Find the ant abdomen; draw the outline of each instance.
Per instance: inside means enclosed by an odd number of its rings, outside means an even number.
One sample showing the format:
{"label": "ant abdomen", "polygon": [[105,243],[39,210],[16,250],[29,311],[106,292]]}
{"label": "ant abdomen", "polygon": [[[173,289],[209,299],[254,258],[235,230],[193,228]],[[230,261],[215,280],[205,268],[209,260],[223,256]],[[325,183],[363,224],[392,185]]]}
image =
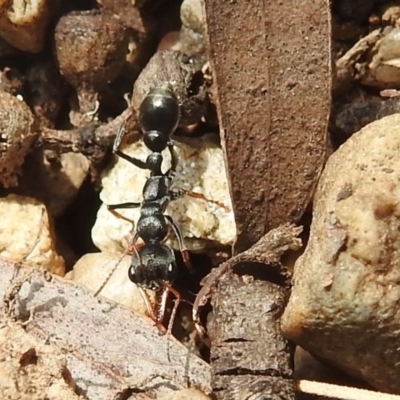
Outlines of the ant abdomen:
{"label": "ant abdomen", "polygon": [[172,89],[171,85],[167,84],[163,84],[151,90],[144,99],[139,108],[139,123],[144,135],[143,139],[147,147],[151,150],[160,152],[164,150],[171,134],[175,131],[179,121],[180,109],[178,100]]}

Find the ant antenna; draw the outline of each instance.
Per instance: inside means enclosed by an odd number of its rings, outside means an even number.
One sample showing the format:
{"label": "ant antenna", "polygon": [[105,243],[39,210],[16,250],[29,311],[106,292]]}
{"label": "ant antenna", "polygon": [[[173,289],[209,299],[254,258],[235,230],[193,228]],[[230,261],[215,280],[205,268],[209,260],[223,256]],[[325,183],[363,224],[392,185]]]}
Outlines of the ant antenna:
{"label": "ant antenna", "polygon": [[111,277],[114,273],[121,262],[126,255],[128,254],[129,248],[127,248],[119,259],[118,261],[109,273],[106,278],[102,283],[100,287],[95,291],[94,296],[97,297],[104,288],[109,281]]}

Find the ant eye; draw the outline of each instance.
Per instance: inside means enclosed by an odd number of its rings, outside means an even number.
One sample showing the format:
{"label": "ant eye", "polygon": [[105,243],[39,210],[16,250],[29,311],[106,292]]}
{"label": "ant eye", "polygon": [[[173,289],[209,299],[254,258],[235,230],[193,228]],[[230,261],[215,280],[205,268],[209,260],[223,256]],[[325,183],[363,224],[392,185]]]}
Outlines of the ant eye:
{"label": "ant eye", "polygon": [[137,266],[131,265],[128,271],[128,275],[130,280],[134,283],[138,285],[142,284],[143,283],[145,279],[143,275],[142,270],[141,268],[137,268]]}
{"label": "ant eye", "polygon": [[176,279],[178,271],[177,266],[175,263],[170,263],[167,268],[164,272],[164,275],[163,280],[167,282],[172,282]]}

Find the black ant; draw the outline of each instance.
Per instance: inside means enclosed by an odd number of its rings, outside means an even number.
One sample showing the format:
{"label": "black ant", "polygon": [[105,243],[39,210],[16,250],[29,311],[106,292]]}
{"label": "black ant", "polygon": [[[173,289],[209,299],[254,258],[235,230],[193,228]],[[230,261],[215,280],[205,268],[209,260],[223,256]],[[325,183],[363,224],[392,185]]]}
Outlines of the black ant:
{"label": "black ant", "polygon": [[[130,208],[140,208],[140,216],[130,244],[124,254],[132,253],[132,259],[128,274],[131,281],[138,286],[146,305],[148,312],[157,325],[161,325],[164,317],[168,295],[171,292],[176,298],[167,332],[171,331],[175,315],[181,298],[179,293],[171,286],[177,275],[177,266],[174,251],[163,243],[171,227],[177,238],[184,263],[190,268],[189,257],[183,241],[183,236],[179,227],[171,217],[164,213],[169,202],[185,195],[208,200],[201,194],[181,189],[172,190],[171,186],[179,159],[174,149],[174,145],[170,137],[175,130],[179,122],[180,110],[178,100],[169,84],[163,84],[150,91],[143,101],[139,109],[139,123],[142,130],[144,143],[152,152],[145,161],[129,156],[118,149],[124,134],[124,126],[118,131],[112,151],[120,157],[140,168],[150,170],[151,174],[143,188],[143,202],[130,202],[110,205],[106,207],[117,217],[128,220],[115,210]],[[143,289],[162,291],[160,305],[156,312],[149,298]],[[162,151],[168,148],[171,155],[171,166],[164,174],[161,169],[163,160]],[[144,241],[140,247],[135,244],[140,237]],[[218,201],[212,201],[223,207]],[[97,292],[101,291],[106,281]]]}

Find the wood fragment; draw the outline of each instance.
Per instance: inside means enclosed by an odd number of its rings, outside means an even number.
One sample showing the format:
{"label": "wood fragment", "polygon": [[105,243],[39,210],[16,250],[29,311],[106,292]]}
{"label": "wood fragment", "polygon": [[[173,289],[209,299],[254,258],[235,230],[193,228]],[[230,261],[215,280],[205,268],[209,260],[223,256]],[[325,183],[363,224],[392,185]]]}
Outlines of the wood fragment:
{"label": "wood fragment", "polygon": [[308,203],[325,159],[327,126],[330,107],[331,85],[330,30],[330,10],[328,0],[277,1],[234,1],[206,0],[205,5],[210,58],[217,95],[217,104],[221,129],[222,143],[225,153],[238,234],[236,249],[237,253],[249,247],[269,230],[286,222],[295,222],[301,217]]}
{"label": "wood fragment", "polygon": [[200,335],[204,337],[207,333],[201,324],[200,317],[201,308],[209,301],[213,288],[217,284],[219,279],[230,269],[234,268],[234,266],[241,263],[250,262],[268,265],[269,270],[273,269],[275,273],[280,275],[285,278],[289,278],[289,273],[280,262],[280,257],[289,250],[294,251],[298,250],[302,244],[301,239],[296,237],[302,232],[302,227],[297,227],[291,224],[285,224],[277,228],[272,230],[265,235],[254,245],[250,249],[239,254],[233,257],[218,267],[213,269],[210,274],[203,279],[201,289],[196,297],[193,307],[193,320]]}
{"label": "wood fragment", "polygon": [[[193,310],[195,322],[202,333],[206,332],[200,323],[200,310],[207,302],[210,297],[214,315],[208,326],[208,332],[211,342],[211,362],[213,377],[212,383],[214,392],[218,399],[243,399],[258,396],[274,398],[294,399],[294,388],[292,378],[292,347],[280,332],[280,318],[286,303],[288,292],[286,288],[288,273],[280,262],[281,255],[288,250],[296,250],[302,245],[297,236],[303,228],[287,224],[271,231],[248,250],[232,258],[210,273],[196,299]],[[262,277],[264,279],[256,279],[252,276]],[[234,271],[241,275],[236,275]]]}
{"label": "wood fragment", "polygon": [[52,150],[59,154],[71,151],[81,153],[88,157],[91,161],[94,167],[98,166],[103,160],[106,154],[112,146],[114,140],[117,132],[122,124],[127,123],[127,129],[131,132],[138,130],[138,126],[136,116],[131,108],[128,108],[114,119],[106,124],[101,125],[91,124],[81,128],[70,130],[59,130],[44,128],[41,131],[37,145],[46,150]]}
{"label": "wood fragment", "polygon": [[111,399],[117,394],[130,389],[152,396],[164,395],[171,391],[192,387],[197,388],[206,393],[211,393],[209,366],[171,337],[161,335],[150,319],[118,305],[96,297],[79,286],[53,275],[50,281],[41,271],[32,270],[24,283],[17,277],[26,269],[22,267],[16,278],[14,265],[0,261],[0,296],[8,295],[4,302],[11,316],[24,323],[26,332],[41,340],[58,347],[66,356],[68,369],[80,392],[85,393],[86,399]]}
{"label": "wood fragment", "polygon": [[326,399],[345,400],[400,400],[400,396],[391,394],[362,389],[351,387],[340,386],[338,385],[320,382],[305,380],[300,380],[296,382],[296,388],[298,392],[315,396],[321,396]]}
{"label": "wood fragment", "polygon": [[283,288],[270,282],[258,280],[244,280],[231,272],[227,272],[220,280],[212,296],[213,318],[209,325],[208,330],[211,341],[212,386],[217,399],[231,400],[253,397],[257,395],[266,398],[283,398],[287,400],[291,400],[295,398],[292,376],[292,354],[293,348],[283,336],[280,330],[280,318],[287,300],[288,292]]}

